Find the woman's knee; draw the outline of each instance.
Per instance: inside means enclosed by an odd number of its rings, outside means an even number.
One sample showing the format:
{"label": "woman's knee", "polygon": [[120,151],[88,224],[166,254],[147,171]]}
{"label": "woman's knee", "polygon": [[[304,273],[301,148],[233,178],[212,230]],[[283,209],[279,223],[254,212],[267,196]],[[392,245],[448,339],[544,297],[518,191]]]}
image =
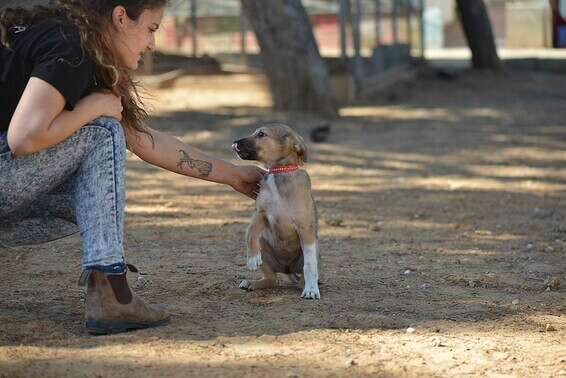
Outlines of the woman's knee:
{"label": "woman's knee", "polygon": [[86,125],[85,128],[93,130],[100,130],[104,136],[108,137],[112,137],[113,142],[115,146],[120,149],[126,149],[126,143],[124,131],[122,124],[116,119],[111,117],[100,117],[93,120]]}

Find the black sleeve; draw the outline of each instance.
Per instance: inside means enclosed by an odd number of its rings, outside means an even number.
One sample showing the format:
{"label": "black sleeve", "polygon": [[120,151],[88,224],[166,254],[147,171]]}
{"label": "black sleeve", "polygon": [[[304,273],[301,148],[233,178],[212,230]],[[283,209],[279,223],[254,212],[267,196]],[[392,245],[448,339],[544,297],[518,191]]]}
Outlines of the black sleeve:
{"label": "black sleeve", "polygon": [[48,40],[44,40],[42,46],[38,47],[40,53],[36,54],[35,64],[32,71],[31,76],[39,78],[47,82],[56,88],[63,96],[66,100],[66,109],[72,110],[80,98],[85,96],[94,83],[94,65],[90,58],[84,53],[81,47],[79,38],[77,34],[73,35],[66,34],[61,31]]}

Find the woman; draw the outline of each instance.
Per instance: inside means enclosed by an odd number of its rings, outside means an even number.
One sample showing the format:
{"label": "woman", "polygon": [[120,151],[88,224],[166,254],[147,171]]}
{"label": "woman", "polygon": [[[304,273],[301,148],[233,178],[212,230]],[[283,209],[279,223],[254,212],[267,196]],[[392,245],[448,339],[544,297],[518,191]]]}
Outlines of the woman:
{"label": "woman", "polygon": [[237,191],[254,198],[262,172],[254,166],[237,166],[206,155],[171,136],[151,129],[145,125],[146,115],[130,75],[137,67],[142,54],[155,46],[154,34],[159,27],[167,0],[59,0],[53,7],[37,7],[30,10],[10,9],[1,12],[0,21],[0,173],[0,246],[18,243],[37,243],[62,237],[79,230],[83,241],[83,272],[79,283],[87,285],[85,316],[87,330],[92,333],[105,334],[166,324],[170,317],[164,310],[148,304],[131,292],[126,279],[126,265],[123,246],[124,204],[124,171],[126,147],[145,161],[174,172],[232,186]]}

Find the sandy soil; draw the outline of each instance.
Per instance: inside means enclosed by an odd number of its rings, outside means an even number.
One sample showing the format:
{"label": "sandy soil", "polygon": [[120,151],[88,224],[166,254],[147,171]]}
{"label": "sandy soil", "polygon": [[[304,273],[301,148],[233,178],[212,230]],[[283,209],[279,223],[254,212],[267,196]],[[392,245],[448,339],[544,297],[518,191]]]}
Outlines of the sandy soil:
{"label": "sandy soil", "polygon": [[[141,269],[142,275],[129,274],[133,288],[149,301],[169,304],[174,315],[170,326],[113,336],[91,337],[84,331],[82,317],[84,293],[76,284],[80,272],[81,246],[77,236],[37,247],[0,251],[0,377],[114,376],[275,377],[331,376],[471,376],[566,377],[566,223],[566,107],[564,92],[566,77],[548,73],[521,71],[486,77],[468,74],[450,82],[428,77],[392,93],[386,100],[344,108],[327,143],[310,145],[312,161],[308,165],[320,214],[320,249],[322,256],[321,301],[300,300],[300,289],[289,286],[247,293],[238,289],[240,279],[258,277],[244,267],[244,232],[254,204],[229,188],[164,172],[130,156],[128,164],[127,248],[129,260]],[[303,134],[324,120],[299,114],[274,114],[262,83],[247,76],[237,76],[181,78],[173,89],[155,90],[153,126],[176,134],[192,144],[221,157],[234,160],[229,144],[265,121],[287,121]]]}

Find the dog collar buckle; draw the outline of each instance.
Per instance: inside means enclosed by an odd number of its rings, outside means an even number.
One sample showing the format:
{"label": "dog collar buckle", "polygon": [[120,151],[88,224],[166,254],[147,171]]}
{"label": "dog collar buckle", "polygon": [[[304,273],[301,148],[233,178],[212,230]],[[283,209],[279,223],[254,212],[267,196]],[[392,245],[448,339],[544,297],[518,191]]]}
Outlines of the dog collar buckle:
{"label": "dog collar buckle", "polygon": [[289,165],[285,166],[275,166],[268,169],[268,173],[271,174],[284,173],[288,173],[293,172],[299,169],[298,165]]}

